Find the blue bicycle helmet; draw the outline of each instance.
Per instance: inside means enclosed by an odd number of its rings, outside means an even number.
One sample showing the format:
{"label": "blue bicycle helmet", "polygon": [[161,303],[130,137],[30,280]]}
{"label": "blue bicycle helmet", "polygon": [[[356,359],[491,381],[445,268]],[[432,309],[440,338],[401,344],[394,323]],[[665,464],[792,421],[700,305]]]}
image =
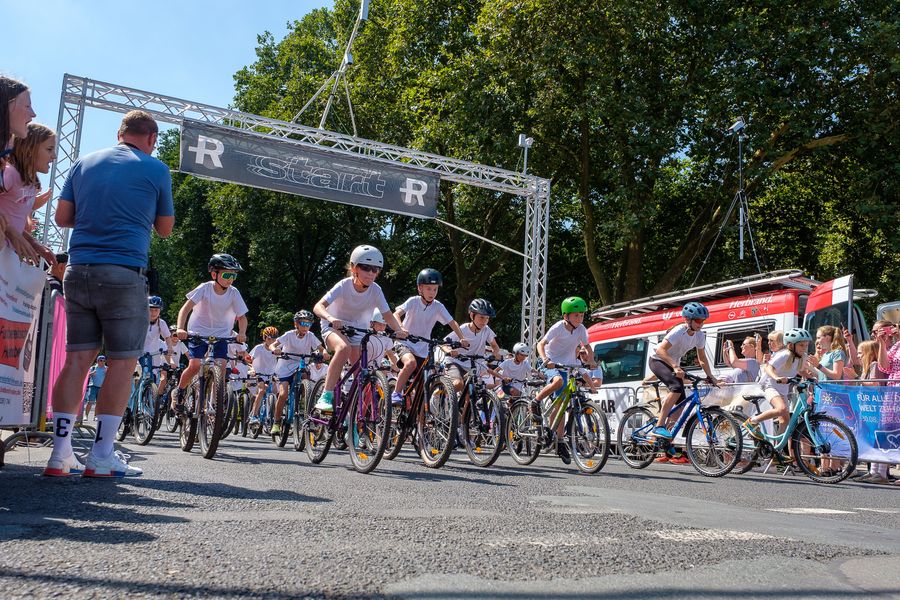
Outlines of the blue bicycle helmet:
{"label": "blue bicycle helmet", "polygon": [[690,302],[683,306],[681,313],[682,317],[692,319],[705,319],[709,318],[709,310],[702,304],[698,302]]}
{"label": "blue bicycle helmet", "polygon": [[792,343],[794,344],[804,342],[812,342],[813,340],[812,336],[807,330],[800,328],[793,328],[784,333],[783,339],[785,344]]}
{"label": "blue bicycle helmet", "polygon": [[163,309],[163,301],[160,296],[154,295],[148,297],[148,308],[154,308]]}

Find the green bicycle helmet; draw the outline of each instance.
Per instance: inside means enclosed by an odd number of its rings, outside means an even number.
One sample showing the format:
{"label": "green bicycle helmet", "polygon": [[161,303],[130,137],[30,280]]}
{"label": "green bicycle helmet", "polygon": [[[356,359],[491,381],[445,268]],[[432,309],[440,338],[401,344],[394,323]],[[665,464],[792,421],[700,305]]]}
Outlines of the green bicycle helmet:
{"label": "green bicycle helmet", "polygon": [[580,297],[574,296],[564,299],[561,305],[561,313],[565,315],[565,314],[581,312],[587,312],[588,309],[585,300]]}

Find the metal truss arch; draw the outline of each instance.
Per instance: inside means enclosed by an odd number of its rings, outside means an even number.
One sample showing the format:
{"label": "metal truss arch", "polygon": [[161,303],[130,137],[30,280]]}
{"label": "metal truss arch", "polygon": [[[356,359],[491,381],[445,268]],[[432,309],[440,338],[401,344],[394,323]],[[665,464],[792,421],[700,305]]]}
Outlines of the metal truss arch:
{"label": "metal truss arch", "polygon": [[68,246],[68,230],[57,227],[52,219],[56,198],[79,152],[85,107],[123,113],[137,109],[145,110],[162,122],[180,125],[186,118],[294,140],[336,153],[364,157],[371,160],[415,167],[433,172],[443,180],[526,197],[526,233],[524,247],[521,330],[523,341],[533,346],[543,333],[545,313],[550,186],[549,180],[495,167],[470,162],[252,114],[77,76],[66,74],[63,80],[57,129],[59,142],[58,157],[53,165],[50,179],[54,197],[37,215],[43,227],[43,242],[59,252]]}

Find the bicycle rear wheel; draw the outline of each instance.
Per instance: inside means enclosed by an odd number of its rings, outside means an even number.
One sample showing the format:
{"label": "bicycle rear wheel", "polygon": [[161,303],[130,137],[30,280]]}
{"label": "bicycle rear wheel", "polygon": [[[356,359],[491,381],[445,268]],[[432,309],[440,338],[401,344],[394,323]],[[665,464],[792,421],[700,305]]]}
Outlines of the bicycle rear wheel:
{"label": "bicycle rear wheel", "polygon": [[657,419],[650,410],[642,406],[633,406],[626,410],[621,417],[617,431],[617,441],[618,451],[623,460],[630,468],[643,469],[652,463],[656,453],[654,439],[648,436],[655,425]]}
{"label": "bicycle rear wheel", "polygon": [[283,448],[286,444],[290,436],[290,429],[291,421],[289,418],[289,398],[285,403],[282,409],[281,414],[276,422],[280,424],[281,428],[281,432],[278,434],[273,434],[272,437],[273,442],[279,447]]}
{"label": "bicycle rear wheel", "polygon": [[420,408],[417,425],[420,457],[428,468],[438,468],[444,465],[453,451],[459,415],[456,393],[451,381],[444,377],[436,377],[429,380],[426,385],[425,398]]}
{"label": "bicycle rear wheel", "polygon": [[529,400],[517,400],[511,405],[505,428],[505,438],[508,452],[515,462],[521,465],[528,465],[534,462],[540,454],[541,444],[539,439],[540,425],[536,423],[531,413]]}
{"label": "bicycle rear wheel", "polygon": [[742,455],[742,441],[740,424],[727,412],[717,408],[702,408],[701,417],[692,419],[685,432],[686,444],[685,449],[690,462],[698,472],[707,477],[720,477],[728,473],[737,465]]}
{"label": "bicycle rear wheel", "polygon": [[199,433],[201,452],[204,458],[209,459],[214,458],[222,433],[226,400],[226,394],[224,377],[218,365],[212,365],[209,369],[209,377],[206,382],[206,390],[199,407]]}
{"label": "bicycle rear wheel", "polygon": [[307,400],[307,412],[309,416],[304,425],[304,434],[306,445],[305,450],[311,462],[318,464],[322,462],[329,452],[332,441],[332,436],[327,424],[311,421],[312,417],[321,420],[326,420],[321,412],[314,408],[316,400],[324,388],[324,380],[319,380],[312,389],[312,391]]}
{"label": "bicycle rear wheel", "polygon": [[120,442],[124,441],[128,434],[131,432],[133,423],[133,412],[131,406],[127,406],[117,429],[115,437],[116,441]]}
{"label": "bicycle rear wheel", "polygon": [[231,434],[237,419],[237,392],[233,390],[226,390],[226,401],[223,419],[222,431],[220,439],[225,439]]}
{"label": "bicycle rear wheel", "polygon": [[847,478],[856,468],[858,457],[858,448],[856,439],[852,432],[845,424],[830,416],[819,414],[809,415],[809,428],[802,422],[793,433],[791,441],[795,461],[802,471],[813,481],[831,484],[840,482]]}
{"label": "bicycle rear wheel", "polygon": [[148,444],[152,439],[155,430],[154,427],[155,419],[154,415],[155,397],[155,390],[153,384],[146,380],[141,387],[139,395],[135,404],[135,409],[133,415],[133,419],[132,432],[138,444],[143,446]]}
{"label": "bicycle rear wheel", "polygon": [[573,420],[569,435],[571,456],[576,465],[582,472],[592,474],[601,470],[608,460],[610,441],[609,427],[605,414],[598,406],[590,402],[584,402],[579,409],[570,411],[570,416]]}
{"label": "bicycle rear wheel", "polygon": [[381,372],[370,373],[369,377],[358,390],[356,397],[352,399],[348,416],[349,426],[347,436],[347,440],[352,465],[358,472],[369,473],[377,466],[384,454],[390,431],[391,410],[387,380]]}
{"label": "bicycle rear wheel", "polygon": [[467,402],[463,409],[462,416],[462,430],[466,452],[471,463],[480,467],[490,467],[498,458],[503,448],[504,430],[504,414],[500,402],[494,393],[489,390],[483,390],[483,396]]}
{"label": "bicycle rear wheel", "polygon": [[197,418],[199,386],[196,383],[185,390],[184,403],[185,415],[179,419],[180,423],[180,444],[183,451],[190,452],[196,440],[198,427]]}
{"label": "bicycle rear wheel", "polygon": [[[742,439],[742,448],[740,460],[731,472],[735,474],[744,474],[750,471],[757,465],[760,456],[760,452],[757,446],[759,442],[749,434],[744,427],[740,427],[740,431]],[[748,417],[741,411],[730,411],[731,416],[739,423],[744,423]]]}

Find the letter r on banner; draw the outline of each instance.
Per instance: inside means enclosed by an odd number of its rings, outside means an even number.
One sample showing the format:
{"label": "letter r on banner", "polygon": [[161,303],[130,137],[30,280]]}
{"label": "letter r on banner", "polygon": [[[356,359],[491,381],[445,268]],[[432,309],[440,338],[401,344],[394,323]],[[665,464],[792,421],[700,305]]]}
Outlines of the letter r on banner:
{"label": "letter r on banner", "polygon": [[208,156],[214,168],[223,168],[221,162],[220,157],[224,152],[224,145],[220,140],[202,135],[198,135],[197,146],[189,146],[188,150],[195,153],[195,162],[200,165],[209,166],[204,164]]}
{"label": "letter r on banner", "polygon": [[418,204],[420,206],[424,206],[423,196],[428,192],[428,184],[424,181],[407,177],[405,181],[405,185],[399,188],[402,193],[404,194],[403,201],[406,205]]}

